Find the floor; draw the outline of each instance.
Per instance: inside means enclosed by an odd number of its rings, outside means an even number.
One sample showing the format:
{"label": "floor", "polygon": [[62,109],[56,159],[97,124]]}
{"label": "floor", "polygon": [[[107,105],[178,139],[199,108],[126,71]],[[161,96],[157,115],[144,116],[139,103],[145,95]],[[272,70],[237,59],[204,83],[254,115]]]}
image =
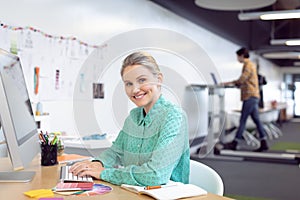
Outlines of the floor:
{"label": "floor", "polygon": [[[194,156],[192,158],[209,165],[219,173],[223,180],[225,185],[225,195],[230,194],[270,199],[275,200],[295,200],[300,199],[300,173],[299,164],[295,163],[286,164],[274,162],[250,161],[237,161],[222,159],[218,159],[198,158]],[[280,128],[284,134],[276,140],[268,141],[270,145],[278,141],[289,142],[299,142],[300,146],[300,122],[284,122]]]}

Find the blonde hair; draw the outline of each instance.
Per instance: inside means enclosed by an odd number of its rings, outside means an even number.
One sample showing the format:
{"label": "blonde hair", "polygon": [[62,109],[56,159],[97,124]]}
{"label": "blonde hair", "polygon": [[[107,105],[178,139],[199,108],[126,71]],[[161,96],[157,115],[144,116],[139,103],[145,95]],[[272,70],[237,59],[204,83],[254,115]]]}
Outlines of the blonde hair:
{"label": "blonde hair", "polygon": [[161,73],[159,68],[158,65],[153,57],[148,53],[139,51],[140,52],[135,52],[129,55],[124,59],[121,70],[121,76],[123,76],[124,71],[126,67],[134,65],[140,65],[144,66],[150,70],[154,75]]}

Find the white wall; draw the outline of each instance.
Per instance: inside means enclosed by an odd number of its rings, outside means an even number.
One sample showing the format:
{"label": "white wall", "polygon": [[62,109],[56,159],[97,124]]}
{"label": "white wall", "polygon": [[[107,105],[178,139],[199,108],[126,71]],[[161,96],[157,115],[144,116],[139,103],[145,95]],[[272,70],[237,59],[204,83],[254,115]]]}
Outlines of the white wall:
{"label": "white wall", "polygon": [[[170,49],[177,49],[181,44],[180,54],[160,49],[151,49],[164,69],[167,83],[178,89],[179,94],[173,95],[174,99],[184,104],[185,86],[192,83],[203,84],[211,81],[206,75],[210,70],[216,72],[219,81],[225,81],[236,79],[240,74],[242,67],[236,60],[235,51],[240,47],[174,14],[151,2],[144,0],[113,0],[109,1],[101,0],[88,0],[84,1],[74,0],[54,0],[44,1],[32,0],[28,2],[13,0],[6,2],[0,9],[0,22],[14,26],[31,26],[51,35],[60,36],[75,36],[79,39],[89,44],[99,45],[103,48],[99,49],[99,60],[89,57],[88,61],[84,60],[92,55],[93,48],[69,41],[62,41],[50,39],[43,34],[31,32],[27,30],[21,32],[0,28],[0,47],[9,50],[11,43],[17,40],[20,55],[23,62],[31,98],[35,102],[41,101],[43,105],[43,110],[50,113],[50,119],[51,131],[65,131],[71,134],[76,134],[79,128],[82,135],[101,131],[116,135],[128,110],[132,105],[126,101],[119,101],[118,99],[126,99],[124,93],[116,92],[121,89],[119,72],[120,62],[127,52],[121,51],[124,46],[129,45],[127,40],[119,40],[118,36],[130,31],[143,28],[152,28],[170,31],[170,38],[175,37],[169,44]],[[93,73],[103,66],[99,64],[115,52],[120,52],[118,57],[113,57],[105,76],[101,79],[105,86],[105,99],[86,99],[81,102],[77,102],[81,123],[80,128],[76,125],[78,118],[74,117],[73,94],[80,72],[88,74],[79,89],[82,93],[91,92],[88,83],[97,82],[99,77],[93,77]],[[265,99],[270,101],[274,98],[280,98],[279,86],[281,78],[281,72],[277,67],[260,57],[260,63],[261,73],[267,76],[268,82]],[[226,97],[226,109],[240,108],[239,90],[231,90]],[[33,69],[36,65],[41,68],[41,86],[39,95],[33,94]],[[186,40],[191,40],[201,48],[196,52],[187,45],[182,44],[175,38],[184,36]],[[60,89],[55,90],[55,69],[60,69]],[[188,59],[196,55],[203,61],[192,67]],[[26,48],[26,41],[29,32],[33,43],[33,48]],[[90,109],[95,108],[92,118],[85,116],[85,109]],[[139,35],[134,43],[139,44],[146,35]],[[181,78],[186,85],[176,85],[176,82]],[[99,124],[89,123],[94,116]],[[118,117],[114,116],[113,110],[119,112]],[[167,78],[169,74],[173,74],[176,78]],[[155,37],[149,36],[155,44]],[[199,73],[192,73],[196,67]],[[84,68],[90,62],[90,67]],[[123,104],[129,108],[124,109]],[[168,95],[172,100],[172,94]],[[191,55],[185,57],[181,55]],[[83,72],[79,70],[87,69]]]}

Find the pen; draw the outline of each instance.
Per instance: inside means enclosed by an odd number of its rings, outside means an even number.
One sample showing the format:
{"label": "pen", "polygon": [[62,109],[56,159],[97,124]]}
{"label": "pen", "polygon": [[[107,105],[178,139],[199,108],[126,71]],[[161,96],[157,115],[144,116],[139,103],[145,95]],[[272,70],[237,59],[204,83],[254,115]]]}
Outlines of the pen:
{"label": "pen", "polygon": [[46,142],[46,141],[42,134],[40,132],[39,136],[40,140],[42,143],[43,144],[47,143]]}
{"label": "pen", "polygon": [[57,139],[58,139],[56,135],[55,135],[53,139],[50,144],[53,145],[55,145],[57,141]]}
{"label": "pen", "polygon": [[162,188],[175,186],[177,185],[158,185],[154,186],[145,186],[144,189],[147,190],[157,189]]}
{"label": "pen", "polygon": [[50,144],[49,143],[48,133],[46,131],[46,134],[45,134],[41,132],[45,140],[46,144]]}

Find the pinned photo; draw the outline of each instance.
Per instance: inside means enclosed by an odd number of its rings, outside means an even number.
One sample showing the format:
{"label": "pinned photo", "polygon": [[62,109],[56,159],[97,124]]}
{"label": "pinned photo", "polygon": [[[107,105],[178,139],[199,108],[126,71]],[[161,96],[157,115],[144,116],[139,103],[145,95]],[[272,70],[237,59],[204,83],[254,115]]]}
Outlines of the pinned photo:
{"label": "pinned photo", "polygon": [[101,83],[93,83],[93,98],[96,99],[100,98],[104,98],[104,85]]}

